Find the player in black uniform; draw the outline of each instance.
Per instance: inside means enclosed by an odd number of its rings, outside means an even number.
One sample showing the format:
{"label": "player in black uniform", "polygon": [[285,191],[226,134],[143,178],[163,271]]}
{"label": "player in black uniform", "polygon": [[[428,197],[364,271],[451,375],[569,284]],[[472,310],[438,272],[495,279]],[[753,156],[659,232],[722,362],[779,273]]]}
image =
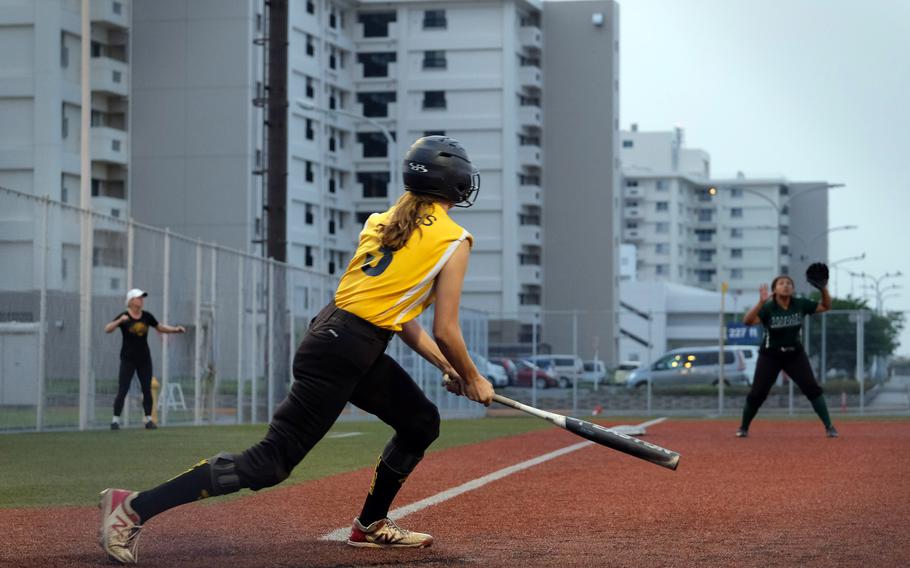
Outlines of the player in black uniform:
{"label": "player in black uniform", "polygon": [[[744,316],[744,323],[751,325],[761,323],[765,328],[754,375],[753,383],[744,406],[741,425],[736,433],[737,437],[747,437],[750,425],[782,369],[800,388],[825,426],[827,437],[836,438],[839,434],[832,424],[822,389],[816,381],[812,368],[801,342],[801,330],[804,316],[829,311],[832,303],[827,287],[827,267],[820,263],[812,265],[807,273],[810,283],[821,291],[821,302],[793,296],[794,284],[792,279],[785,275],[778,276],[772,281],[770,297],[767,285],[760,285],[760,301]],[[823,266],[823,278],[815,274],[822,271]]]}
{"label": "player in black uniform", "polygon": [[[313,320],[294,357],[292,390],[276,410],[263,441],[238,454],[220,453],[151,490],[138,492],[112,488],[102,492],[101,546],[111,559],[124,563],[135,563],[141,524],[171,508],[203,498],[236,492],[243,488],[257,490],[279,484],[326,433],[349,401],[393,426],[395,433],[380,455],[364,506],[353,524],[347,544],[359,547],[427,547],[434,541],[430,535],[401,528],[386,515],[397,492],[437,436],[441,418],[435,406],[396,361],[384,352],[395,332],[412,349],[454,380],[445,388],[488,406],[495,391],[469,358],[457,316],[472,237],[448,216],[451,206],[472,204],[480,181],[460,142],[449,137],[431,136],[416,140],[405,157],[403,181],[407,190],[391,210],[370,216],[361,233],[358,247],[338,286],[334,299]],[[432,339],[415,317],[435,302]]]}
{"label": "player in black uniform", "polygon": [[111,426],[111,430],[120,430],[119,422],[125,399],[130,387],[133,375],[138,375],[142,394],[145,429],[156,429],[157,425],[152,419],[152,396],[151,392],[152,364],[147,337],[149,329],[155,329],[160,333],[185,333],[184,326],[171,326],[159,323],[151,313],[143,310],[145,297],[149,294],[139,289],[132,289],[127,294],[126,300],[127,308],[103,328],[107,334],[119,328],[122,334],[122,345],[120,355],[119,384],[118,392],[115,398]]}

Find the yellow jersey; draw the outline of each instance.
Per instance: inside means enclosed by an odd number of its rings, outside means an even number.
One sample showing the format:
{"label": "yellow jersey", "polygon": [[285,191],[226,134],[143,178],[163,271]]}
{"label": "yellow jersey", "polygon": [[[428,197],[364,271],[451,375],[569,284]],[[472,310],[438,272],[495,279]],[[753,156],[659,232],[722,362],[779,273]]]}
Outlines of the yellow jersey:
{"label": "yellow jersey", "polygon": [[403,248],[394,252],[381,246],[379,226],[387,223],[395,207],[381,213],[375,213],[368,218],[360,234],[358,247],[341,280],[335,295],[335,305],[385,329],[400,331],[403,324],[419,316],[434,300],[433,290],[436,276],[461,243],[466,240],[472,245],[474,237],[451,219],[444,208],[432,205]]}

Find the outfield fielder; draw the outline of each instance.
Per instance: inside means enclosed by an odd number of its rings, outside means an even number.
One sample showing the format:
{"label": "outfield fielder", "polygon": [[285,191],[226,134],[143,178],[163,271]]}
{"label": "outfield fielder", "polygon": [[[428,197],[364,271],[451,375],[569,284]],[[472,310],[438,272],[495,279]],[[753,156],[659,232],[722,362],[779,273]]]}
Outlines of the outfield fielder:
{"label": "outfield fielder", "polygon": [[[263,440],[239,454],[219,453],[154,489],[140,492],[109,488],[102,492],[101,546],[111,559],[124,563],[136,563],[139,529],[152,517],[171,508],[203,498],[236,492],[243,488],[257,490],[279,484],[326,433],[349,402],[379,417],[396,431],[379,458],[364,506],[353,524],[347,544],[360,547],[427,547],[433,543],[430,535],[402,529],[386,516],[400,487],[438,435],[440,420],[437,408],[385,350],[395,332],[412,349],[455,380],[446,388],[489,406],[495,391],[468,356],[458,320],[459,301],[473,237],[448,216],[452,205],[471,206],[479,188],[479,177],[458,140],[439,135],[418,139],[406,154],[403,179],[407,191],[390,210],[369,217],[360,235],[359,245],[331,301],[313,320],[296,353],[293,366],[294,382],[286,399],[278,406]],[[434,341],[414,319],[435,300]]]}
{"label": "outfield fielder", "polygon": [[807,280],[821,292],[821,301],[817,302],[804,298],[794,297],[794,284],[792,279],[785,275],[778,276],[772,281],[770,300],[767,284],[760,285],[760,301],[744,316],[744,324],[751,325],[761,323],[765,329],[758,357],[752,386],[744,406],[741,425],[736,433],[736,437],[747,438],[750,424],[765,400],[779,373],[783,370],[800,388],[825,426],[827,437],[836,438],[838,433],[831,421],[822,388],[818,384],[800,339],[804,316],[829,311],[832,303],[827,287],[828,273],[827,267],[821,263],[814,263],[807,271]]}
{"label": "outfield fielder", "polygon": [[105,325],[104,332],[111,333],[119,327],[122,334],[118,388],[118,392],[114,401],[112,422],[110,426],[110,430],[120,430],[120,417],[134,374],[138,376],[142,394],[144,414],[145,429],[158,429],[152,418],[152,395],[151,391],[152,371],[152,361],[148,343],[149,329],[155,329],[160,333],[185,333],[184,326],[171,326],[161,323],[149,312],[143,310],[144,302],[147,292],[139,289],[131,289],[126,296],[126,310],[117,315],[114,320]]}

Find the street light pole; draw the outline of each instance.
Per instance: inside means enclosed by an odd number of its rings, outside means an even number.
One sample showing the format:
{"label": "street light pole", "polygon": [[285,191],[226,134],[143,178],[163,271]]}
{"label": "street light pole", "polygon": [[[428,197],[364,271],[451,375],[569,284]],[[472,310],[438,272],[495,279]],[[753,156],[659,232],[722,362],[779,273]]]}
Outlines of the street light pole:
{"label": "street light pole", "polygon": [[390,188],[396,187],[400,182],[400,177],[397,173],[398,153],[395,140],[388,128],[379,122],[368,117],[347,111],[338,109],[326,109],[315,105],[303,99],[298,98],[295,102],[301,108],[305,110],[316,111],[328,115],[335,114],[366,122],[375,127],[382,132],[386,139],[387,143],[387,151],[389,164],[390,184]]}

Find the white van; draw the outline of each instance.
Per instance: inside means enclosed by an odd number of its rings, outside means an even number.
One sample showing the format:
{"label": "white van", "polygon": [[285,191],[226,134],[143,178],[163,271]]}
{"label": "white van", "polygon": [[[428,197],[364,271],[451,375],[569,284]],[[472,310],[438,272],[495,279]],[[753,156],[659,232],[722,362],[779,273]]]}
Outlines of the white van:
{"label": "white van", "polygon": [[576,379],[582,378],[584,368],[583,363],[580,357],[569,354],[548,354],[524,358],[539,367],[549,371],[555,376],[559,382],[560,387],[568,387],[572,386]]}

